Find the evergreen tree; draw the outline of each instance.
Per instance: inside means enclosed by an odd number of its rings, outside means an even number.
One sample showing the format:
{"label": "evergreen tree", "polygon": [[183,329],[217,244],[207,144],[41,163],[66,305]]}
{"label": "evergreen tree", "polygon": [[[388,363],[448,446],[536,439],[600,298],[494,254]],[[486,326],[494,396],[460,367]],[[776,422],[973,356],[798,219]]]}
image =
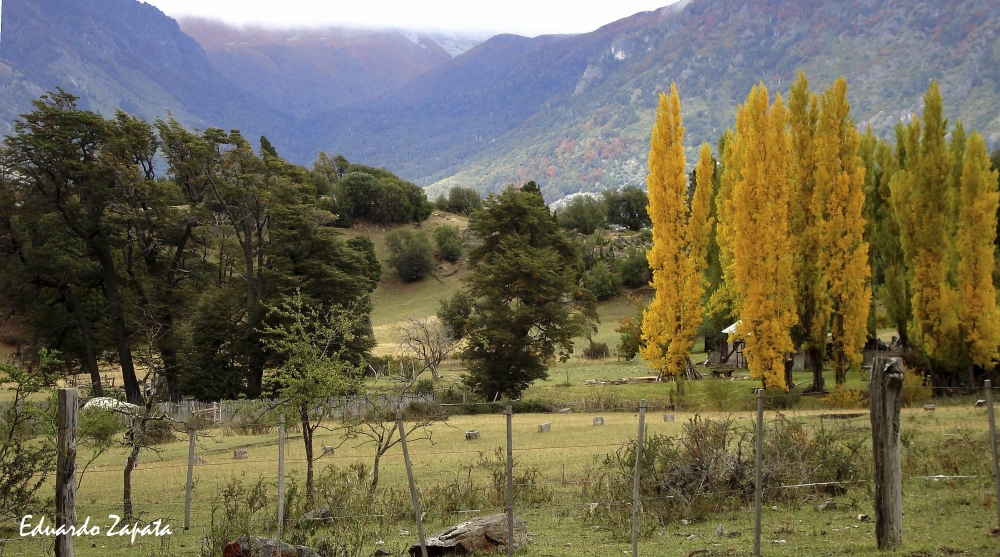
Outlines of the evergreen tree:
{"label": "evergreen tree", "polygon": [[464,382],[475,391],[491,401],[500,397],[517,398],[534,380],[547,378],[548,362],[557,356],[562,362],[569,358],[572,348],[572,339],[585,331],[588,321],[597,319],[595,302],[591,294],[577,283],[577,249],[561,230],[546,206],[537,185],[530,181],[520,189],[511,186],[486,201],[482,210],[474,213],[469,226],[483,243],[469,252],[470,273],[464,278],[475,301],[473,312],[466,326],[468,342],[463,354],[469,370]]}
{"label": "evergreen tree", "polygon": [[816,135],[816,183],[827,183],[828,195],[825,210],[827,216],[821,229],[823,249],[817,254],[820,266],[829,283],[829,297],[833,312],[832,341],[837,385],[845,383],[847,369],[861,364],[861,349],[864,345],[871,295],[868,244],[864,237],[865,222],[862,213],[864,202],[863,187],[865,168],[858,154],[859,135],[849,114],[850,107],[847,101],[847,82],[841,77],[822,96],[819,124]]}

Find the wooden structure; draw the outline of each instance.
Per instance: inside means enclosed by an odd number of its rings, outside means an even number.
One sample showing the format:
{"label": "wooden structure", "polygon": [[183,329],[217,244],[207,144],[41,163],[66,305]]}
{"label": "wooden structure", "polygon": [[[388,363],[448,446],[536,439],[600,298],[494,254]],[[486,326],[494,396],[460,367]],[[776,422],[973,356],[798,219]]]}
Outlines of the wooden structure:
{"label": "wooden structure", "polygon": [[875,492],[874,501],[876,539],[878,550],[897,550],[902,544],[901,456],[900,447],[900,419],[901,397],[904,375],[903,361],[899,358],[876,358],[873,363],[870,387],[870,401],[873,447]]}

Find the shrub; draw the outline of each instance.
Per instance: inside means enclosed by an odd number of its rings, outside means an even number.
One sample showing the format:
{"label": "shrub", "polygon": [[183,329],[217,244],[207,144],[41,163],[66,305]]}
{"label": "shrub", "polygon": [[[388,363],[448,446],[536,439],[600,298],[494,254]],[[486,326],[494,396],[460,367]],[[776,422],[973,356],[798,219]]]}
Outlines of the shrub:
{"label": "shrub", "polygon": [[437,228],[434,232],[434,238],[438,248],[438,252],[442,259],[449,262],[456,262],[462,256],[462,244],[459,233],[459,229],[455,226],[445,225]]}
{"label": "shrub", "polygon": [[111,411],[105,410],[90,410],[80,413],[80,439],[90,442],[96,445],[104,445],[108,443],[124,430],[119,415]]}
{"label": "shrub", "polygon": [[867,394],[857,389],[846,389],[841,386],[837,386],[834,390],[820,400],[830,408],[856,409],[863,408],[868,405],[868,398]]}
{"label": "shrub", "polygon": [[474,300],[471,295],[464,291],[458,291],[450,300],[441,300],[439,308],[436,315],[453,339],[458,340],[464,337],[466,333],[466,325],[472,313]]}
{"label": "shrub", "polygon": [[398,277],[406,282],[413,282],[421,280],[430,273],[434,265],[431,246],[426,234],[422,231],[414,233],[403,229],[398,229],[389,233],[386,238],[386,244],[390,254],[389,265],[394,268]]}
{"label": "shrub", "polygon": [[471,215],[473,212],[482,208],[482,200],[480,194],[474,189],[455,186],[450,189],[448,199],[448,210],[454,213],[467,215]]}
{"label": "shrub", "polygon": [[601,359],[606,358],[611,354],[607,343],[595,343],[591,338],[587,347],[583,349],[583,354],[586,359]]}
{"label": "shrub", "polygon": [[651,272],[646,255],[645,250],[633,248],[627,252],[626,257],[618,260],[616,263],[616,268],[621,280],[623,286],[629,288],[636,288],[647,286],[651,280]]}
{"label": "shrub", "polygon": [[622,293],[622,283],[620,278],[609,270],[606,264],[603,261],[596,264],[589,274],[584,278],[584,286],[599,300],[605,300]]}
{"label": "shrub", "polygon": [[901,397],[901,405],[904,407],[921,404],[932,397],[933,393],[932,389],[924,384],[924,379],[918,371],[907,367],[905,370],[903,386]]}
{"label": "shrub", "polygon": [[437,198],[434,203],[436,209],[439,210],[445,211],[449,210],[449,203],[447,198],[444,194],[440,194]]}
{"label": "shrub", "polygon": [[575,230],[586,235],[591,235],[599,228],[603,227],[605,223],[605,206],[599,199],[586,195],[580,195],[558,212],[557,219],[561,227],[571,230]]}
{"label": "shrub", "polygon": [[646,192],[634,186],[627,186],[620,191],[614,190],[606,190],[602,193],[606,207],[607,220],[608,224],[622,226],[634,231],[651,225],[647,211],[648,200]]}
{"label": "shrub", "polygon": [[435,390],[435,383],[433,379],[425,378],[416,381],[412,387],[412,392],[417,395],[426,395],[433,394]]}

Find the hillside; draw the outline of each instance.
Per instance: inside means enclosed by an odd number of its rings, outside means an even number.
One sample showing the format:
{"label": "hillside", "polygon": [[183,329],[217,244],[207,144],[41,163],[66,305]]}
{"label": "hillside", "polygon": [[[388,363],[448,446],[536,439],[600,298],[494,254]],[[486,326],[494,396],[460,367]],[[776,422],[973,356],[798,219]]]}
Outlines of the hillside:
{"label": "hillside", "polygon": [[501,34],[452,58],[466,46],[446,37],[405,36],[399,33],[265,32],[189,21],[182,27],[153,7],[130,0],[8,0],[4,6],[4,33],[0,47],[0,131],[9,131],[13,119],[39,94],[58,85],[84,98],[83,105],[106,114],[119,107],[150,119],[170,112],[188,126],[240,128],[248,138],[266,134],[281,154],[298,163],[310,164],[319,150],[343,153],[351,161],[390,168],[405,178],[431,187],[431,196],[456,183],[486,191],[529,179],[537,179],[550,202],[571,193],[644,183],[648,135],[658,92],[677,81],[684,105],[688,144],[713,143],[732,120],[735,107],[758,80],[782,93],[801,68],[818,88],[846,75],[857,122],[888,136],[894,124],[917,109],[930,78],[940,81],[948,117],[983,133],[994,147],[1000,139],[1000,5],[989,0],[957,0],[943,4],[934,0],[693,0],[625,18],[587,34],[528,38]]}
{"label": "hillside", "polygon": [[278,30],[255,27],[238,28],[214,21],[199,19],[181,19],[179,23],[182,31],[194,38],[204,49],[213,68],[245,92],[257,94],[285,112],[301,116],[317,110],[327,110],[348,105],[398,87],[480,42],[474,37],[414,34],[397,31],[374,31],[328,28]]}

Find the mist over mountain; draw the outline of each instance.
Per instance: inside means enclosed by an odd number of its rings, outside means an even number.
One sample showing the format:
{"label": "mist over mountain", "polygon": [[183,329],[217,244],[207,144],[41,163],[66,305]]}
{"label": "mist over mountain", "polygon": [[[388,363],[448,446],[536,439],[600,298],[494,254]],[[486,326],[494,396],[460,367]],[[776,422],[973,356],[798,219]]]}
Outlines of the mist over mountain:
{"label": "mist over mountain", "polygon": [[995,144],[1000,137],[1000,4],[987,0],[886,0],[695,0],[632,16],[585,34],[529,38],[502,34],[483,41],[396,31],[351,31],[332,29],[285,31],[232,27],[202,20],[173,21],[151,6],[131,0],[5,0],[0,45],[0,129],[9,132],[11,123],[41,92],[60,86],[82,97],[81,105],[107,114],[118,107],[150,119],[170,112],[188,126],[240,128],[249,139],[266,134],[282,155],[297,163],[310,164],[319,150],[344,154],[350,161],[386,167],[437,192],[455,184],[491,191],[508,183],[535,179],[550,201],[572,193],[644,183],[648,138],[658,94],[676,81],[682,97],[688,146],[715,142],[752,86],[759,81],[784,94],[801,68],[818,89],[844,74],[857,123],[888,136],[897,121],[920,109],[921,97],[932,77],[940,82],[949,120],[959,119]]}

